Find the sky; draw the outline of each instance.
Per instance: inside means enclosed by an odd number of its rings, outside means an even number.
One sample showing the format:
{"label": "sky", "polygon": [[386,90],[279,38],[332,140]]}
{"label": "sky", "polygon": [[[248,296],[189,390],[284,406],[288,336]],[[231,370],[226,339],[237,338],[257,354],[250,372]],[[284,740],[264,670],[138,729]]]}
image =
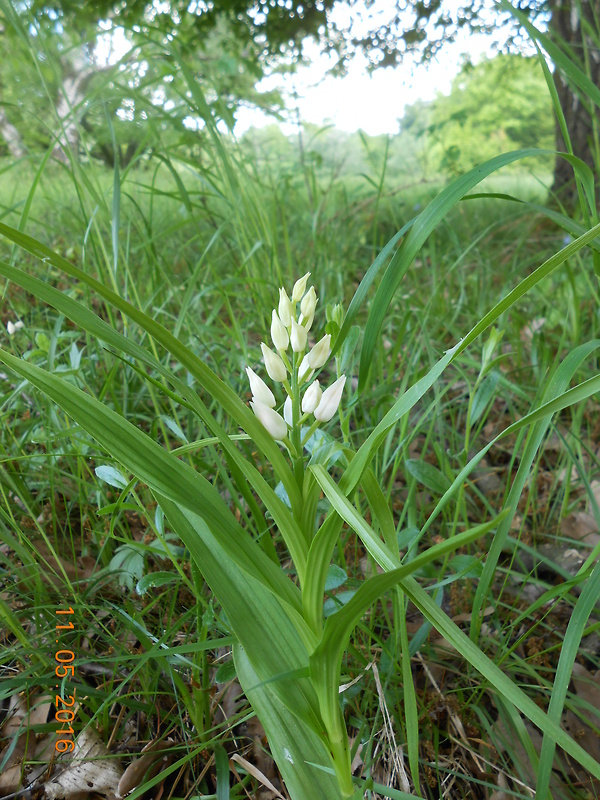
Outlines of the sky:
{"label": "sky", "polygon": [[[276,75],[265,78],[257,87],[266,91],[279,88],[289,97],[289,106],[296,105],[303,121],[320,125],[331,123],[343,130],[351,132],[360,129],[370,135],[397,133],[404,108],[420,99],[433,100],[438,92],[448,95],[453,78],[458,74],[465,53],[475,63],[493,54],[491,36],[467,34],[464,30],[455,43],[444,46],[438,56],[429,65],[412,68],[406,65],[376,69],[370,76],[367,71],[365,58],[355,58],[345,77],[325,76],[329,65],[328,58],[320,54],[317,44],[305,42],[305,52],[311,63],[299,69],[296,75]],[[262,126],[272,123],[273,119],[257,109],[240,108],[236,115],[235,135],[241,135],[251,126]],[[337,11],[341,22],[352,21],[347,3],[339,3]],[[294,123],[285,123],[281,125],[285,134],[296,131]],[[390,7],[390,0],[379,0],[382,7]],[[459,5],[458,0],[449,0],[448,5]]]}

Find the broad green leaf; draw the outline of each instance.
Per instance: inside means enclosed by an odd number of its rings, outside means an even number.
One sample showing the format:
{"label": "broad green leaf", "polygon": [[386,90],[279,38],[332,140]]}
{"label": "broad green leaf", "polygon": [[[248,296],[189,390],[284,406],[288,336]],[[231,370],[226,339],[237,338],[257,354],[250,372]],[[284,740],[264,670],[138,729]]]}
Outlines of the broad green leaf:
{"label": "broad green leaf", "polygon": [[[261,679],[254,669],[242,647],[236,646],[234,650],[234,657],[238,678],[245,693],[255,709],[267,735],[270,749],[284,779],[286,787],[292,798],[303,800],[315,800],[319,798],[330,800],[344,800],[331,765],[331,758],[321,738],[286,709],[278,700],[268,685],[261,685]],[[320,762],[327,769],[319,769],[311,764]]]}
{"label": "broad green leaf", "polygon": [[[319,697],[321,712],[325,719],[333,719],[338,712],[339,702],[337,695],[342,658],[352,631],[355,626],[367,609],[387,591],[399,584],[414,571],[444,555],[469,543],[483,536],[498,524],[498,518],[455,536],[430,548],[410,562],[395,569],[387,565],[393,563],[393,559],[388,557],[385,564],[380,563],[387,571],[365,581],[343,607],[327,619],[321,641],[310,657],[311,673]],[[347,501],[339,491],[335,493],[321,484],[339,513],[365,542],[358,528],[362,528],[362,519],[355,510],[347,507]]]}
{"label": "broad green leaf", "polygon": [[483,567],[481,560],[473,555],[457,555],[451,559],[448,564],[449,569],[456,573],[459,577],[474,578],[479,578],[481,575]]}
{"label": "broad green leaf", "polygon": [[234,679],[236,676],[236,670],[235,665],[233,661],[229,660],[219,666],[215,675],[214,679],[215,683],[224,683]]}
{"label": "broad green leaf", "polygon": [[437,606],[427,593],[411,576],[401,582],[402,589],[415,605],[441,634],[446,638],[463,658],[488,680],[492,687],[521,712],[546,735],[594,776],[600,779],[600,764],[578,744],[553,720],[530,698],[486,656],[482,652],[472,640],[441,610]]}
{"label": "broad green leaf", "polygon": [[173,433],[176,438],[185,443],[189,443],[187,438],[177,423],[171,418],[163,414],[162,420],[169,430]]}
{"label": "broad green leaf", "polygon": [[173,583],[179,580],[179,575],[173,572],[152,572],[142,577],[138,582],[136,586],[136,593],[142,596],[148,592],[152,588],[159,587]]}
{"label": "broad green leaf", "polygon": [[433,366],[429,372],[401,395],[361,446],[349,467],[339,483],[346,496],[360,483],[363,473],[371,461],[389,431],[418,401],[440,376],[449,364],[490,325],[519,299],[549,274],[591,242],[600,234],[600,225],[596,225],[551,257],[524,279],[487,313],[455,347],[450,350]]}
{"label": "broad green leaf", "polygon": [[326,618],[330,617],[343,607],[353,598],[356,593],[356,590],[350,590],[341,592],[334,596],[327,599],[323,605],[323,616]]}
{"label": "broad green leaf", "polygon": [[348,577],[346,573],[342,568],[335,564],[332,564],[328,567],[324,590],[328,592],[338,588],[346,583]]}
{"label": "broad green leaf", "polygon": [[443,494],[450,487],[450,481],[437,467],[427,462],[416,459],[408,459],[405,463],[408,473],[414,477],[418,482],[436,493]]}
{"label": "broad green leaf", "polygon": [[342,527],[342,518],[331,510],[315,535],[310,547],[307,562],[306,577],[302,589],[302,595],[303,617],[315,635],[319,637],[322,629],[323,607],[322,600],[330,561]]}
{"label": "broad green leaf", "polygon": [[594,340],[577,348],[566,356],[550,379],[542,400],[546,402],[522,419],[508,427],[496,440],[516,432],[527,424],[533,426],[529,432],[522,457],[505,505],[510,510],[510,514],[499,528],[490,547],[480,580],[475,594],[471,624],[471,637],[476,641],[481,627],[481,610],[488,601],[489,592],[499,559],[510,531],[510,526],[520,498],[531,471],[531,466],[548,428],[554,413],[574,403],[593,395],[600,390],[600,377],[593,378],[569,390],[565,391],[578,368],[600,345],[600,340]]}
{"label": "broad green leaf", "polygon": [[108,568],[109,571],[117,573],[117,578],[120,585],[126,587],[131,590],[138,581],[142,578],[144,571],[144,556],[138,549],[127,545],[123,545],[117,549],[111,560]]}
{"label": "broad green leaf", "polygon": [[[314,730],[322,731],[322,723],[314,691],[307,677],[297,677],[299,673],[308,674],[308,652],[305,642],[312,648],[317,641],[305,631],[302,619],[281,603],[258,577],[239,569],[219,536],[214,536],[201,516],[156,493],[156,497],[171,526],[188,545],[191,554],[222,607],[228,622],[262,682],[269,683],[269,689],[290,712],[296,715]],[[295,677],[284,681],[284,675]],[[282,679],[272,681],[276,676]]]}

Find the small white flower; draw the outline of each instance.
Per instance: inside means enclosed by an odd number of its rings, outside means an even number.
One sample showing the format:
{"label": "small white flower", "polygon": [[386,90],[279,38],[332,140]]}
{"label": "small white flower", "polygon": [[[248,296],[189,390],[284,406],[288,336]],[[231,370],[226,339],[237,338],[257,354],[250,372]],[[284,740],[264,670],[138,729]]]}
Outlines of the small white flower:
{"label": "small white flower", "polygon": [[291,302],[295,303],[299,302],[302,298],[305,292],[308,279],[311,273],[308,272],[298,280],[295,282],[292,292]]}
{"label": "small white flower", "polygon": [[260,377],[248,366],[246,369],[253,397],[253,399],[262,403],[272,408],[274,408],[276,404],[275,398],[272,392]]}
{"label": "small white flower", "polygon": [[23,328],[24,328],[24,324],[22,320],[18,320],[14,323],[9,320],[6,325],[6,328],[9,335],[10,336],[14,335],[15,332]]}
{"label": "small white flower", "polygon": [[293,352],[301,352],[305,349],[307,342],[307,330],[296,322],[296,320],[292,318],[291,323],[291,332],[290,339]]}
{"label": "small white flower", "polygon": [[291,321],[294,311],[294,307],[289,298],[284,288],[283,287],[279,289],[280,295],[278,310],[279,317],[281,321],[286,328],[290,328]]}
{"label": "small white flower", "polygon": [[293,403],[291,397],[288,396],[284,402],[283,413],[284,418],[287,424],[291,427],[293,426]]}
{"label": "small white flower", "polygon": [[301,405],[303,413],[313,413],[321,401],[322,393],[318,380],[315,380],[310,386],[305,393]]}
{"label": "small white flower", "polygon": [[271,334],[272,340],[276,350],[284,350],[287,348],[289,341],[288,331],[283,323],[279,318],[276,310],[273,310],[272,315]]}
{"label": "small white flower", "polygon": [[299,367],[298,373],[300,381],[308,381],[312,375],[314,371],[310,367],[308,361],[308,357],[309,356],[305,355],[302,360]]}
{"label": "small white flower", "polygon": [[283,440],[287,435],[287,425],[285,421],[278,412],[266,405],[258,401],[251,401],[250,405],[254,413],[259,420],[272,437],[277,440]]}
{"label": "small white flower", "polygon": [[326,362],[331,352],[331,338],[330,334],[327,334],[313,347],[306,357],[308,365],[313,369],[317,369],[323,366]]}
{"label": "small white flower", "polygon": [[301,310],[300,323],[304,326],[307,331],[311,328],[314,319],[314,315],[317,302],[317,298],[314,286],[311,286],[309,290],[302,300],[301,303]]}
{"label": "small white flower", "polygon": [[324,391],[320,400],[319,404],[315,410],[314,415],[317,420],[321,422],[326,422],[332,419],[338,409],[347,376],[343,375]]}
{"label": "small white flower", "polygon": [[272,351],[272,350],[263,343],[261,343],[261,348],[265,367],[270,378],[275,381],[280,382],[284,381],[287,377],[287,371],[284,363],[280,356]]}

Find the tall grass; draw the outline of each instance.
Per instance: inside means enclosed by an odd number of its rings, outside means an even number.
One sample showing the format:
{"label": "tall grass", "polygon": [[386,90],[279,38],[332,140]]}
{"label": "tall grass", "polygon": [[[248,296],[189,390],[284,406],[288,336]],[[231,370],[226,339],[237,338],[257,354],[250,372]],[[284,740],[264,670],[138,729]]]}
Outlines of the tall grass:
{"label": "tall grass", "polygon": [[[33,162],[29,194],[5,188],[3,233],[6,317],[25,321],[0,353],[7,370],[2,400],[1,529],[6,597],[1,600],[9,672],[3,696],[52,683],[55,667],[46,632],[57,602],[77,607],[80,623],[71,647],[77,654],[80,721],[107,734],[120,707],[110,744],[125,739],[128,725],[145,718],[145,734],[175,737],[173,772],[187,764],[205,797],[258,791],[249,772],[230,788],[226,754],[238,746],[246,714],[242,705],[219,715],[210,690],[235,675],[264,728],[287,791],[292,798],[435,795],[453,771],[457,796],[469,796],[460,774],[482,736],[500,751],[490,775],[477,778],[492,790],[504,774],[517,797],[547,786],[553,767],[569,773],[555,758],[556,743],[590,776],[600,777],[600,764],[559,726],[563,703],[595,723],[567,682],[577,653],[597,668],[597,657],[584,644],[593,631],[600,573],[588,551],[574,576],[543,556],[566,582],[555,584],[522,563],[566,513],[579,508],[599,469],[593,450],[598,334],[597,285],[590,264],[598,237],[590,169],[571,157],[586,205],[582,220],[542,209],[528,198],[460,201],[506,165],[535,153],[501,155],[443,189],[423,209],[398,220],[379,174],[369,203],[340,200],[348,188],[307,166],[306,180],[279,181],[275,172],[249,165],[242,150],[219,133],[199,87],[175,51],[188,82],[190,114],[205,119],[204,158],[197,164],[185,149],[156,150],[151,161],[111,173],[72,161],[71,168]],[[338,368],[353,378],[339,421],[306,447],[299,474],[248,408],[244,366],[257,366],[279,287],[310,269],[321,301],[319,327],[330,326]],[[463,721],[462,743],[449,761],[447,743],[455,733],[433,717],[430,681],[446,667],[453,676],[440,690],[446,714]],[[566,608],[571,620],[562,630],[544,616],[547,602]],[[558,432],[565,444],[555,465],[547,467],[549,435]],[[526,647],[541,631],[549,659],[535,661]],[[378,735],[381,715],[388,713],[397,750]],[[373,243],[389,224],[400,229],[382,248]],[[490,468],[500,479],[494,492],[479,488]],[[225,648],[233,648],[233,663],[215,672]],[[351,777],[350,760],[361,755],[361,780]],[[536,474],[555,481],[549,501]],[[381,692],[368,668],[375,661],[382,679]],[[340,301],[348,308],[343,320],[329,308]],[[134,797],[159,782],[159,775],[134,791]],[[531,722],[545,735],[540,749]]]}

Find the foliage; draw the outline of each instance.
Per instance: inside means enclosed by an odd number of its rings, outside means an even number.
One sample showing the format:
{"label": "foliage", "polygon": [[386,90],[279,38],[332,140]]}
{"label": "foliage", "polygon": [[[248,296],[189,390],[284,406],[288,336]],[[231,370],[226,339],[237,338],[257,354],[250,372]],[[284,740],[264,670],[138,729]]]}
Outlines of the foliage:
{"label": "foliage", "polygon": [[[388,139],[307,129],[297,150],[277,131],[258,132],[239,146],[218,129],[219,97],[208,103],[186,56],[177,51],[181,104],[164,113],[206,120],[197,155],[186,141],[157,137],[148,158],[108,171],[93,163],[56,164],[46,158],[2,163],[0,269],[4,279],[0,460],[0,629],[8,678],[1,689],[12,707],[26,706],[17,723],[2,711],[0,775],[16,768],[16,793],[36,768],[37,791],[51,769],[67,766],[22,743],[52,744],[55,725],[29,720],[29,707],[50,709],[56,668],[51,628],[58,602],[77,608],[77,627],[70,640],[77,672],[58,689],[76,691],[79,714],[72,737],[97,730],[107,761],[137,761],[131,736],[166,747],[158,769],[140,768],[134,798],[148,791],[223,797],[258,796],[263,774],[296,797],[441,795],[451,777],[454,797],[472,796],[474,780],[485,790],[546,796],[556,779],[566,797],[598,793],[597,704],[583,698],[598,662],[598,540],[577,540],[577,514],[598,522],[597,394],[599,231],[592,170],[570,154],[565,159],[577,177],[582,208],[577,218],[544,207],[524,190],[535,183],[525,172],[496,177],[497,171],[539,153],[530,149],[498,156],[447,184],[416,188],[400,183],[412,170]],[[295,429],[294,466],[249,409],[244,367],[257,365],[278,289],[309,269],[323,301],[314,320],[331,335],[339,370],[351,377],[340,417],[303,446]],[[502,196],[462,200],[487,175]],[[262,752],[265,734],[280,772]],[[427,108],[411,115],[414,127]]]}
{"label": "foliage", "polygon": [[554,127],[551,102],[538,60],[515,55],[500,55],[474,66],[467,62],[453,82],[449,96],[439,95],[431,104],[430,121],[425,130],[427,135],[424,145],[429,163],[437,164],[446,173],[460,174],[499,153],[527,147],[552,149],[554,141]]}
{"label": "foliage", "polygon": [[[546,254],[525,250],[532,273],[524,278],[522,253],[514,243],[498,298],[496,241],[491,242],[485,267],[458,269],[477,245],[469,206],[458,208],[460,197],[502,166],[532,153],[504,155],[449,185],[380,248],[375,220],[388,213],[380,170],[386,154],[362,138],[370,196],[342,199],[354,186],[334,173],[328,182],[305,157],[302,171],[286,170],[284,141],[275,141],[285,158],[254,163],[209,125],[210,149],[198,163],[171,147],[157,154],[156,176],[149,181],[148,170],[73,173],[80,220],[47,229],[53,249],[27,236],[33,205],[26,203],[14,226],[1,225],[8,242],[18,244],[16,267],[6,257],[1,268],[11,287],[10,302],[32,318],[2,349],[2,361],[30,382],[25,395],[19,380],[6,378],[6,431],[19,431],[11,459],[32,467],[30,476],[17,480],[8,466],[1,477],[48,538],[37,504],[56,482],[82,474],[74,492],[64,485],[67,522],[98,495],[96,475],[108,477],[119,495],[99,501],[109,532],[97,525],[86,546],[98,563],[144,594],[153,581],[142,582],[158,553],[167,554],[182,580],[194,574],[193,595],[203,608],[189,642],[215,636],[190,669],[188,684],[176,670],[169,671],[193,738],[220,753],[209,706],[190,695],[211,684],[211,660],[222,638],[234,646],[234,670],[267,731],[269,744],[293,796],[348,796],[354,791],[345,728],[374,746],[376,706],[358,711],[351,698],[340,704],[338,689],[384,652],[388,700],[407,746],[407,787],[423,783],[420,719],[427,719],[428,699],[412,688],[411,657],[419,649],[435,660],[432,627],[457,649],[457,689],[475,709],[484,692],[533,750],[531,729],[524,729],[516,708],[546,734],[542,766],[532,757],[534,775],[546,775],[556,741],[593,776],[598,770],[591,756],[560,729],[556,716],[567,691],[563,682],[587,625],[597,580],[589,562],[558,592],[576,619],[559,662],[561,694],[545,714],[547,674],[525,666],[532,685],[521,689],[521,652],[498,646],[475,613],[470,639],[448,615],[442,598],[463,572],[480,577],[472,599],[483,613],[491,603],[495,635],[510,641],[522,598],[502,591],[509,613],[495,599],[505,546],[521,554],[525,546],[511,526],[526,481],[545,456],[540,449],[554,415],[597,392],[598,376],[574,377],[596,351],[595,316],[577,324],[576,290],[593,292],[586,252],[599,233],[561,215],[552,216],[577,240]],[[327,325],[343,369],[358,377],[337,426],[319,442],[306,443],[303,463],[291,471],[278,447],[245,405],[244,365],[257,363],[259,338],[268,327],[277,287],[311,259],[320,295],[350,301],[346,318],[333,309],[320,309],[321,325]],[[544,284],[554,274],[572,318],[560,314],[549,346],[524,344],[521,331]],[[491,499],[479,493],[473,471],[508,440],[519,465],[502,471],[507,490]],[[134,601],[129,604],[148,664],[165,643],[170,659],[184,655],[152,633],[164,623]],[[325,617],[323,601],[330,564],[352,581],[338,611]],[[6,543],[28,563],[27,544],[10,523],[15,502],[6,494]],[[502,321],[517,352],[500,354],[498,331],[474,347],[479,335]],[[391,610],[365,623],[365,614],[383,594],[397,586]],[[60,185],[45,165],[32,180],[32,196]],[[202,109],[203,97],[184,61],[181,72],[191,91],[190,114]],[[95,724],[110,700],[100,689],[86,707]],[[122,508],[143,517],[147,538],[128,530]],[[92,476],[86,460],[97,449],[96,441],[109,453]],[[493,405],[509,392],[513,406],[510,423]],[[48,306],[49,323],[25,301],[31,293]],[[582,185],[589,194],[591,174],[574,160]],[[484,226],[503,235],[496,207]],[[420,615],[416,633],[407,626],[406,608]],[[581,272],[570,289],[569,264],[581,262]],[[464,552],[451,570],[447,556],[459,545]],[[11,632],[21,625],[18,607],[9,616]],[[74,266],[60,254],[67,247],[83,268]],[[11,654],[20,664],[21,646],[11,639]],[[43,645],[35,669],[46,675]],[[357,323],[365,330],[359,363]],[[522,387],[517,376],[525,369],[533,382]],[[369,755],[367,773],[376,774],[377,760]],[[482,433],[486,421],[497,426],[495,434]],[[101,468],[108,459],[118,465],[118,472]],[[53,465],[51,481],[45,476],[47,456]],[[484,568],[479,567],[482,550],[491,553]],[[149,679],[153,693],[159,685],[155,670]],[[556,307],[555,291],[541,308]],[[318,773],[307,761],[336,771]],[[174,531],[186,548],[173,549]],[[39,454],[37,440],[42,434],[46,453]],[[28,416],[22,403],[32,393]],[[583,584],[581,600],[571,588]],[[78,689],[88,697],[83,676]],[[396,677],[403,670],[403,694]],[[79,602],[75,585],[68,596]]]}

